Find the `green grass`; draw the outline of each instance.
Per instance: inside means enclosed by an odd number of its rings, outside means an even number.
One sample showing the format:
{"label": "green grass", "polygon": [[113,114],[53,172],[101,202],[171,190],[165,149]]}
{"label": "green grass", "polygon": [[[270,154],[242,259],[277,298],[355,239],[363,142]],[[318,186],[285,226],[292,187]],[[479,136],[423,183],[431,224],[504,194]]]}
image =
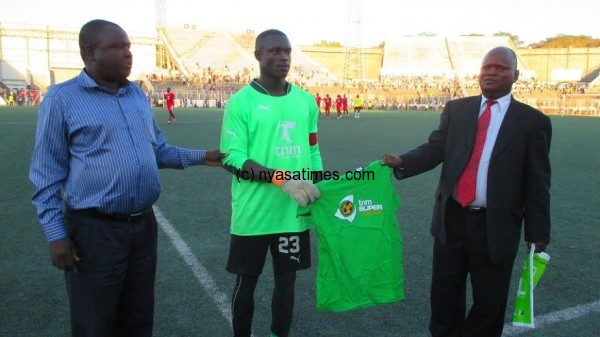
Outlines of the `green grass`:
{"label": "green grass", "polygon": [[[0,336],[66,336],[69,332],[68,308],[62,273],[50,265],[47,247],[30,201],[33,189],[27,177],[35,132],[35,108],[0,108],[0,173],[0,214]],[[540,315],[600,300],[599,282],[600,274],[596,257],[600,237],[600,204],[598,171],[600,167],[600,119],[552,117],[554,131],[551,155],[553,168],[552,207],[552,241],[548,249],[551,259],[548,269],[536,291],[536,313]],[[298,274],[295,319],[291,335],[300,337],[327,336],[426,336],[429,311],[428,299],[432,240],[429,234],[429,221],[439,172],[438,168],[432,171],[396,184],[403,201],[399,216],[403,242],[406,299],[400,303],[341,313],[315,312],[315,278],[317,259],[313,255],[313,268]],[[157,206],[176,229],[216,283],[219,291],[230,296],[235,277],[224,270],[229,242],[230,197],[229,190],[231,176],[225,170],[195,166],[184,171],[161,170],[163,192]],[[388,152],[399,153],[410,149],[426,140],[430,131],[437,126],[439,114],[432,112],[363,112],[361,119],[320,120],[319,140],[325,168],[329,170],[348,170],[365,164]],[[160,230],[155,327],[155,336],[231,336],[229,324],[212,301],[212,294],[207,294],[164,233]],[[170,143],[187,147],[213,149],[218,147],[222,111],[209,109],[178,109],[178,124],[166,125],[166,110],[156,109],[156,116]],[[596,336],[600,325],[600,314],[596,312],[584,317],[528,332],[522,336]],[[256,292],[255,336],[266,336],[270,325],[271,268],[267,265]],[[507,322],[512,313],[517,275],[516,271],[507,312]],[[518,256],[515,271],[519,270],[524,253],[523,248]]]}

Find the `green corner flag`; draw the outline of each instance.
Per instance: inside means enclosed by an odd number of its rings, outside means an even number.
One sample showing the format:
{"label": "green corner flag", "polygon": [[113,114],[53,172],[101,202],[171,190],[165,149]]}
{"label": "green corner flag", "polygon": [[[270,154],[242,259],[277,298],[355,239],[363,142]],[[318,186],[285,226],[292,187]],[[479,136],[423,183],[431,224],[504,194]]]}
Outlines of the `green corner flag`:
{"label": "green corner flag", "polygon": [[525,258],[523,270],[519,282],[513,317],[513,325],[516,326],[535,327],[534,318],[534,299],[533,292],[545,270],[551,256],[543,252],[539,253],[534,253],[536,245],[532,244],[528,256]]}

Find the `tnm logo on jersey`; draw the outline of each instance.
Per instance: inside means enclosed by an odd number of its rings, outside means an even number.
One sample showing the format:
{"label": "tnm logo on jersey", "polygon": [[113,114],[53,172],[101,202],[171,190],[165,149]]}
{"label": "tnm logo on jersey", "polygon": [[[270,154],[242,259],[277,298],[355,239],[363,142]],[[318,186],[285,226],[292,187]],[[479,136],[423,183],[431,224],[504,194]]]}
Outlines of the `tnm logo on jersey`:
{"label": "tnm logo on jersey", "polygon": [[337,209],[335,216],[343,220],[347,220],[349,222],[353,222],[356,215],[356,209],[354,206],[354,195],[348,195],[341,200]]}
{"label": "tnm logo on jersey", "polygon": [[335,214],[335,216],[343,220],[347,220],[349,222],[353,222],[356,216],[356,213],[359,212],[361,216],[370,216],[379,215],[383,214],[383,205],[379,204],[374,204],[372,200],[358,200],[358,205],[354,204],[354,195],[348,195],[341,200]]}
{"label": "tnm logo on jersey", "polygon": [[296,121],[280,121],[278,125],[277,132],[277,136],[281,138],[287,145],[275,146],[275,153],[277,157],[284,158],[298,158],[301,154],[301,147],[298,145],[294,145],[296,140]]}
{"label": "tnm logo on jersey", "polygon": [[383,205],[381,204],[374,204],[372,200],[359,200],[359,203],[358,210],[361,214],[362,215],[368,216],[375,215],[379,215],[383,213]]}

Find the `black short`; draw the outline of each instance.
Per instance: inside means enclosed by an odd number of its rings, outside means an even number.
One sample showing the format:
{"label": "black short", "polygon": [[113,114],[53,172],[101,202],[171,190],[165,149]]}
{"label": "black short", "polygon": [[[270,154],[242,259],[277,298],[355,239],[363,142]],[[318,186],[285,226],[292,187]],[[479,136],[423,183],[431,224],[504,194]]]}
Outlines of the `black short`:
{"label": "black short", "polygon": [[282,271],[295,271],[309,268],[311,264],[310,231],[306,231],[297,233],[281,233],[264,235],[248,236],[231,235],[229,255],[227,265],[227,271],[235,274],[253,276],[260,276],[265,263],[267,250],[270,248],[275,272]]}

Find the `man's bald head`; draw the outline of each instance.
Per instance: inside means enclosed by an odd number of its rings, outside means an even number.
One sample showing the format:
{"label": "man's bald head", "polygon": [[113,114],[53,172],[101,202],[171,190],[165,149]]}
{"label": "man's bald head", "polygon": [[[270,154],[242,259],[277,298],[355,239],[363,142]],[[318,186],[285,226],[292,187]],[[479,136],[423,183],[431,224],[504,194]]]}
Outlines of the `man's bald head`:
{"label": "man's bald head", "polygon": [[87,46],[96,44],[99,38],[103,31],[107,27],[118,27],[119,29],[123,29],[115,23],[108,21],[99,19],[95,19],[84,24],[81,29],[79,35],[79,42],[80,54],[84,62],[86,61],[85,52]]}
{"label": "man's bald head", "polygon": [[512,88],[512,84],[517,81],[519,74],[517,67],[517,57],[515,52],[509,48],[505,47],[496,47],[489,51],[483,59],[479,76],[479,84],[483,94],[486,98],[495,99],[502,97],[510,93]]}

